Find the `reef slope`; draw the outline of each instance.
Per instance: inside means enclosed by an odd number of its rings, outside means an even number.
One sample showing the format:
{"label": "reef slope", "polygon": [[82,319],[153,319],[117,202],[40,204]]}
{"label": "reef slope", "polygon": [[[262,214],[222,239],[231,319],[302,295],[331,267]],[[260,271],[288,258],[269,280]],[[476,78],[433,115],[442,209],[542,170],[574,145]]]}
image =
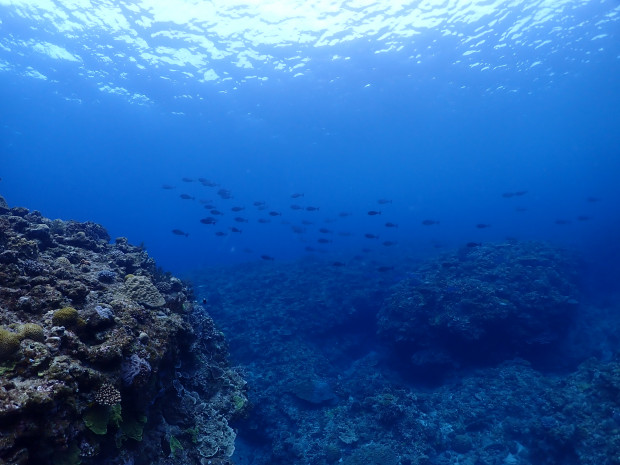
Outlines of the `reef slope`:
{"label": "reef slope", "polygon": [[191,290],[180,280],[157,269],[156,264],[143,249],[130,245],[125,238],[118,238],[113,245],[106,230],[98,224],[46,219],[38,212],[19,207],[10,208],[0,196],[0,463],[15,464],[29,463],[63,465],[97,463],[127,463],[144,464],[171,463],[171,459],[184,463],[228,464],[234,449],[235,433],[229,425],[230,419],[242,414],[246,407],[245,382],[229,365],[226,341],[203,309],[192,301]]}

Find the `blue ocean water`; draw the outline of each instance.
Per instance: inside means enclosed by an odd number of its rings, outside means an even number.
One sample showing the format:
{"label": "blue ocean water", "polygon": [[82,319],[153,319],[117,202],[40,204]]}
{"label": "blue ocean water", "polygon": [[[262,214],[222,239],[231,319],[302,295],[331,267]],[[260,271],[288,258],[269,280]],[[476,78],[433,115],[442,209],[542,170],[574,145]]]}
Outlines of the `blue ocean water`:
{"label": "blue ocean water", "polygon": [[[127,236],[133,243],[142,243],[163,268],[176,272],[212,265],[259,260],[261,255],[288,261],[307,254],[307,246],[345,260],[367,247],[380,257],[395,250],[380,243],[398,242],[398,253],[431,254],[434,248],[513,237],[546,239],[580,248],[597,260],[619,260],[618,223],[620,158],[618,125],[620,104],[618,1],[462,2],[260,2],[88,2],[36,2],[7,0],[0,3],[1,155],[1,192],[11,204],[39,210],[46,216],[100,222],[115,236]],[[223,212],[216,225],[202,225],[199,220],[211,215],[200,200]],[[334,232],[327,244],[317,244],[322,226]],[[291,205],[320,207],[317,212],[291,210]],[[230,190],[233,199],[220,199],[218,189]],[[218,183],[218,187],[203,187],[199,177]],[[184,230],[189,236],[173,236],[172,229]],[[253,202],[266,202],[267,210],[258,210]],[[423,220],[438,220],[439,225],[423,226]],[[520,191],[527,194],[506,198],[501,195]],[[233,206],[245,208],[236,215]]]}

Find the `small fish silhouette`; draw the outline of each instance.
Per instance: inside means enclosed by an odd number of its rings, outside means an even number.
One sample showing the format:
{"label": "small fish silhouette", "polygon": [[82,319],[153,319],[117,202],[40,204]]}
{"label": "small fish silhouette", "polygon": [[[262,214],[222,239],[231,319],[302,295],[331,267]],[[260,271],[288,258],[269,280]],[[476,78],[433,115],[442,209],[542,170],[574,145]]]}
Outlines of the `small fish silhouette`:
{"label": "small fish silhouette", "polygon": [[261,259],[268,261],[273,261],[274,259],[274,257],[267,255],[261,255]]}
{"label": "small fish silhouette", "polygon": [[380,215],[381,213],[381,211],[376,211],[372,210],[367,212],[367,214],[370,216]]}
{"label": "small fish silhouette", "polygon": [[305,210],[310,211],[318,211],[320,207],[309,206],[305,208],[307,209]]}
{"label": "small fish silhouette", "polygon": [[304,196],[304,193],[293,193],[292,195],[291,193],[291,198],[299,198]]}
{"label": "small fish silhouette", "polygon": [[398,227],[398,224],[392,223],[393,222],[389,222],[385,223],[386,228],[387,227],[394,228]]}
{"label": "small fish silhouette", "polygon": [[491,227],[491,225],[489,224],[482,223],[478,223],[477,225],[476,223],[476,228],[481,229],[485,229]]}
{"label": "small fish silhouette", "polygon": [[179,229],[174,229],[173,228],[172,233],[176,235],[188,237],[189,235],[189,234]]}
{"label": "small fish silhouette", "polygon": [[181,194],[180,197],[181,199],[188,200],[193,200],[196,198],[188,194]]}

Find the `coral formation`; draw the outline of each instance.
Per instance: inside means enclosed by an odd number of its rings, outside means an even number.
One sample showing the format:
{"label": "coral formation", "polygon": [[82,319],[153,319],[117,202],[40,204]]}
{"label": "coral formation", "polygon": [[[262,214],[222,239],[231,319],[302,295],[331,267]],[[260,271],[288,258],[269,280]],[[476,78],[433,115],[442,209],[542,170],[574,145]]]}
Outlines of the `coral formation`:
{"label": "coral formation", "polygon": [[[616,329],[620,323],[617,299],[597,311],[578,285],[581,266],[570,253],[541,243],[511,241],[458,250],[426,261],[396,260],[389,275],[362,259],[334,269],[330,262],[313,259],[283,264],[249,264],[196,272],[192,276],[209,312],[230,340],[232,355],[243,364],[245,377],[252,386],[249,399],[253,409],[240,425],[237,446],[241,463],[315,465],[376,463],[410,465],[452,464],[591,465],[618,463],[620,453],[620,357]],[[524,335],[524,340],[495,341],[486,322],[494,321],[504,336],[509,332],[500,316],[503,291],[509,298],[526,319],[514,325],[515,334]],[[427,331],[418,338],[410,327],[418,309],[402,297],[406,294],[428,298],[440,319],[419,320]],[[435,332],[450,316],[472,316],[471,334],[446,323],[445,330]],[[486,339],[493,343],[499,356],[491,357],[476,346]],[[389,310],[399,319],[393,326],[382,326]],[[409,314],[390,308],[397,302],[408,306]],[[475,303],[459,308],[454,302],[464,297]],[[556,324],[555,317],[561,308],[568,321]],[[404,324],[403,341],[397,341],[397,324]],[[428,367],[435,367],[443,376],[430,376]]]}
{"label": "coral formation", "polygon": [[[131,246],[125,238],[118,238],[113,245],[105,229],[98,224],[46,219],[38,212],[16,207],[11,209],[0,196],[0,462],[12,465],[31,463],[44,465],[112,463],[167,464],[169,452],[161,449],[172,435],[178,438],[185,463],[199,463],[207,454],[214,465],[227,463],[232,452],[235,434],[228,423],[231,418],[242,414],[247,404],[244,380],[228,365],[226,344],[210,318],[192,300],[191,289],[179,280],[160,271],[142,248]],[[191,427],[197,429],[192,439],[181,431]]]}

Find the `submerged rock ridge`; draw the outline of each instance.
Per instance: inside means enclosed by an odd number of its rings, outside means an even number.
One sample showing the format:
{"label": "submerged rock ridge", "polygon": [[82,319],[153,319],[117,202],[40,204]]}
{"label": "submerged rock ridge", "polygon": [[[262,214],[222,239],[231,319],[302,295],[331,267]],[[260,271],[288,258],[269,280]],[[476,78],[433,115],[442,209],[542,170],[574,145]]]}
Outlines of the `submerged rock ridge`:
{"label": "submerged rock ridge", "polygon": [[503,243],[489,244],[466,247],[425,263],[394,287],[378,314],[378,330],[380,335],[395,346],[403,356],[410,357],[411,368],[440,369],[443,365],[455,363],[462,365],[490,362],[496,363],[514,356],[540,358],[542,353],[562,342],[579,309],[578,260],[567,252],[544,243],[510,241]]}
{"label": "submerged rock ridge", "polygon": [[234,449],[235,433],[228,423],[246,410],[245,381],[229,366],[226,342],[207,313],[192,301],[192,291],[180,280],[157,269],[156,264],[142,248],[130,245],[125,238],[118,238],[113,245],[104,227],[94,223],[45,219],[39,212],[20,207],[10,208],[0,196],[0,464],[76,465],[81,464],[153,464],[178,462],[188,464],[228,464]]}

